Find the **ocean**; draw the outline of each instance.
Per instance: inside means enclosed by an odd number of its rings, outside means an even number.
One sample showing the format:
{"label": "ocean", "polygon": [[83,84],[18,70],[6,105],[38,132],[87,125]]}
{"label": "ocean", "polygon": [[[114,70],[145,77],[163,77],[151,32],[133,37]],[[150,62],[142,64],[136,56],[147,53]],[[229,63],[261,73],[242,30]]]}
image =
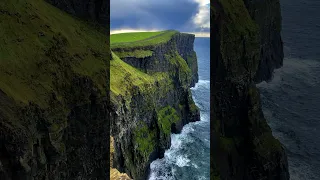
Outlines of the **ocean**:
{"label": "ocean", "polygon": [[283,67],[275,71],[273,80],[269,83],[263,82],[258,84],[261,94],[263,111],[268,123],[272,129],[274,136],[280,140],[285,146],[288,155],[289,169],[291,180],[320,180],[320,10],[320,0],[280,0],[283,20],[282,25],[282,36],[284,43],[285,58]]}
{"label": "ocean", "polygon": [[197,122],[190,123],[184,126],[182,132],[179,134],[171,134],[171,148],[165,151],[164,158],[153,161],[150,166],[150,171],[149,180],[210,180],[210,38],[195,38],[194,48],[197,54],[198,66],[199,82],[191,89],[194,101],[199,108],[201,120]]}

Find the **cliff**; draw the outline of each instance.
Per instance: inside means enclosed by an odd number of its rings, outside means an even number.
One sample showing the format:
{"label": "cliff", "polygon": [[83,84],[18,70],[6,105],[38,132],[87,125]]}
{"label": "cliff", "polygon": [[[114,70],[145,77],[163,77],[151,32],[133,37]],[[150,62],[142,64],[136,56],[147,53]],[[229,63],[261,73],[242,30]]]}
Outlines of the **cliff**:
{"label": "cliff", "polygon": [[258,69],[254,79],[255,82],[258,83],[262,81],[268,81],[272,80],[273,76],[274,69],[282,68],[284,55],[283,48],[283,43],[281,37],[281,13],[280,4],[279,0],[243,0],[250,15],[252,19],[258,26],[259,35],[260,41],[260,60]]}
{"label": "cliff", "polygon": [[65,13],[42,0],[22,0],[18,1],[4,0],[0,2],[0,35],[1,39],[0,52],[0,180],[7,180],[32,179],[37,180],[48,179],[52,180],[73,179],[107,179],[109,175],[109,161],[109,146],[108,141],[109,135],[108,106],[109,98],[108,91],[109,83],[107,75],[107,68],[110,61],[107,41],[108,37],[103,31]]}
{"label": "cliff", "polygon": [[[211,179],[238,179],[255,180],[260,179],[277,180],[284,180],[289,179],[287,156],[284,148],[280,142],[272,136],[271,130],[264,118],[261,108],[259,92],[255,85],[256,73],[261,65],[261,57],[265,57],[264,51],[269,48],[260,46],[264,38],[260,31],[273,34],[273,31],[269,29],[261,29],[264,22],[256,23],[263,16],[266,20],[273,17],[266,14],[258,14],[266,11],[250,11],[256,13],[255,18],[252,18],[243,0],[217,0],[212,3],[211,10],[212,20],[211,27],[212,31],[211,41],[212,59],[211,83],[212,98],[211,125],[211,139],[212,145],[211,150]],[[271,52],[273,47],[270,46],[268,51],[272,54],[278,52]],[[268,6],[273,4],[264,3]],[[263,6],[267,9],[272,8]]]}
{"label": "cliff", "polygon": [[175,31],[165,31],[158,35],[143,40],[127,43],[111,43],[111,48],[113,52],[113,59],[110,64],[111,105],[111,134],[114,138],[114,146],[115,150],[113,160],[113,164],[120,172],[124,172],[134,179],[138,180],[147,178],[150,163],[157,158],[162,158],[165,150],[170,147],[171,140],[170,133],[179,133],[184,125],[190,122],[200,120],[200,116],[198,108],[194,104],[189,87],[193,85],[197,80],[197,60],[193,47],[194,35],[179,33]]}

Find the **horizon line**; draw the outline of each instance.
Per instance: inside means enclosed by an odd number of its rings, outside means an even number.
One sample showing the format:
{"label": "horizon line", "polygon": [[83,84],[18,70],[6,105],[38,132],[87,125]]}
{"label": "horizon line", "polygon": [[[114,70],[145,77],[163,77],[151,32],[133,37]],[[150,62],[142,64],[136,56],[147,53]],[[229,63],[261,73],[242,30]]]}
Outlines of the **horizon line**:
{"label": "horizon line", "polygon": [[[110,30],[110,35],[115,34],[127,33],[142,32],[150,32],[165,31],[162,29],[163,30],[159,29],[113,29],[115,30]],[[194,34],[196,38],[197,37],[206,37],[210,38],[210,32],[180,32],[183,33]]]}

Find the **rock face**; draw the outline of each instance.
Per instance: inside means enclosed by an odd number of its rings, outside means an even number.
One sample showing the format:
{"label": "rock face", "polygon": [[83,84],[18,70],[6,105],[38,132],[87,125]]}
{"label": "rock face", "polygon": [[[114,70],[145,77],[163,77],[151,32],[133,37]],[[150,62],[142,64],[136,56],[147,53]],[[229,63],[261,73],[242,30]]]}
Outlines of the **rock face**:
{"label": "rock face", "polygon": [[[212,124],[211,129],[212,152],[211,161],[211,178],[214,179],[255,180],[260,179],[277,180],[285,180],[289,179],[287,156],[284,148],[281,143],[272,136],[272,132],[264,118],[261,108],[259,92],[254,83],[254,79],[259,66],[261,67],[260,58],[264,56],[260,46],[262,39],[258,32],[269,32],[269,29],[261,30],[261,25],[257,25],[258,18],[252,19],[247,9],[243,0],[217,0],[212,3],[211,12],[213,22],[211,25],[213,32],[211,39],[213,42],[211,46],[213,59],[211,75],[212,106],[211,117]],[[269,46],[270,53],[278,53],[272,51]],[[267,19],[271,17],[260,15]]]}
{"label": "rock face", "polygon": [[117,48],[111,50],[116,54],[121,54],[123,60],[134,67],[143,71],[148,74],[154,74],[160,73],[165,77],[151,83],[147,91],[143,91],[141,87],[135,86],[128,90],[127,95],[117,95],[112,94],[111,127],[111,133],[114,138],[114,143],[115,151],[113,159],[113,164],[120,172],[124,172],[134,179],[138,180],[147,178],[150,163],[157,158],[162,158],[165,150],[169,148],[171,143],[170,132],[179,133],[184,125],[190,122],[201,120],[198,108],[194,104],[189,87],[196,82],[198,77],[196,65],[197,61],[193,47],[194,35],[175,33],[168,42],[152,46],[139,48],[140,51],[152,51],[152,55],[141,58],[124,56],[130,51],[135,51],[136,48],[123,49]]}
{"label": "rock face", "polygon": [[46,0],[46,1],[59,8],[71,14],[79,17],[83,19],[87,19],[91,21],[96,21],[102,24],[107,25],[110,20],[108,14],[109,14],[109,10],[108,1],[102,0]]}
{"label": "rock face", "polygon": [[272,78],[274,69],[282,67],[284,55],[283,50],[283,43],[281,37],[281,13],[280,4],[279,0],[244,0],[246,6],[248,10],[250,15],[255,22],[258,26],[259,30],[260,44],[260,60],[259,67],[254,79],[256,83],[263,81],[270,81]]}
{"label": "rock face", "polygon": [[[1,48],[0,73],[0,180],[63,180],[86,179],[109,179],[109,146],[108,142],[109,134],[109,100],[107,71],[109,52],[105,40],[107,35],[81,21],[63,13],[58,9],[53,7],[45,1],[24,0],[15,2],[7,0],[0,2],[1,27],[5,28],[0,37],[5,42]],[[4,35],[3,32],[11,32]]]}

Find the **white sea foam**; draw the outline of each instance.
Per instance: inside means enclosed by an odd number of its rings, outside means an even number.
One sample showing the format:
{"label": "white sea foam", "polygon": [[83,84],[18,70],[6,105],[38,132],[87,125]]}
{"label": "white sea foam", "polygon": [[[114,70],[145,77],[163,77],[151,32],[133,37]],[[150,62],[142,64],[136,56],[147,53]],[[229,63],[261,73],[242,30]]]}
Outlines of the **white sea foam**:
{"label": "white sea foam", "polygon": [[182,155],[180,155],[176,157],[176,165],[180,167],[189,166],[190,158],[189,160],[186,156]]}
{"label": "white sea foam", "polygon": [[199,80],[198,83],[196,83],[194,87],[190,88],[193,90],[196,90],[200,88],[202,88],[209,89],[210,87],[210,81],[208,80]]}

